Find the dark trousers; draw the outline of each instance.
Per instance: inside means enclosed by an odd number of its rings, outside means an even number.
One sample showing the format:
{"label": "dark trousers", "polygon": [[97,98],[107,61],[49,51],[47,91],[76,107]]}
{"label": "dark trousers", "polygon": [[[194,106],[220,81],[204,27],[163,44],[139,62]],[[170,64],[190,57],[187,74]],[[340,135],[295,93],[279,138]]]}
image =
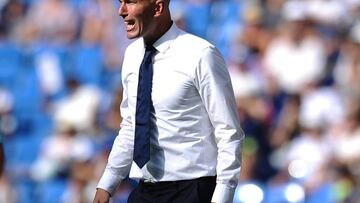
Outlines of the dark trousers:
{"label": "dark trousers", "polygon": [[169,181],[153,183],[147,183],[140,180],[138,187],[133,190],[129,196],[128,203],[210,203],[215,188],[216,182],[216,176],[212,177],[203,177],[196,179],[191,180]]}

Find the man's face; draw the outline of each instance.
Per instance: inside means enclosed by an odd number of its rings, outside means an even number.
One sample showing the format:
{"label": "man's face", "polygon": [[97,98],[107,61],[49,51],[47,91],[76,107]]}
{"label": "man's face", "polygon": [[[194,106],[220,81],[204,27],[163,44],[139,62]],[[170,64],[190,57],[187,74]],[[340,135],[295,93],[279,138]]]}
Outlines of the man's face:
{"label": "man's face", "polygon": [[155,5],[154,0],[120,0],[119,15],[123,17],[128,39],[132,39],[145,36],[150,35],[153,18],[155,11],[154,7]]}

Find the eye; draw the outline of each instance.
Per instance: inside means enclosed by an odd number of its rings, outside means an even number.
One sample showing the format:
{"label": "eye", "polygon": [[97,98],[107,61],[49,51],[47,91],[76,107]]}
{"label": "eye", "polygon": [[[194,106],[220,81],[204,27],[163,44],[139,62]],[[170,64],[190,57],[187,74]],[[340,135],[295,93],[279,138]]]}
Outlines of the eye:
{"label": "eye", "polygon": [[138,0],[118,0],[120,4],[124,4],[122,3],[127,4],[134,4],[138,2]]}

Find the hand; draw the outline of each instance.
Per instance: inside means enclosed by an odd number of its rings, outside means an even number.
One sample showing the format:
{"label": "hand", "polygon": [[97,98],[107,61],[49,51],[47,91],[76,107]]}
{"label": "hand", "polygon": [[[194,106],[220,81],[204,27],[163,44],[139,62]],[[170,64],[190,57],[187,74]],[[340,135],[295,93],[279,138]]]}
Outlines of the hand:
{"label": "hand", "polygon": [[110,194],[110,193],[105,190],[98,188],[95,195],[93,202],[94,203],[109,203],[111,195]]}

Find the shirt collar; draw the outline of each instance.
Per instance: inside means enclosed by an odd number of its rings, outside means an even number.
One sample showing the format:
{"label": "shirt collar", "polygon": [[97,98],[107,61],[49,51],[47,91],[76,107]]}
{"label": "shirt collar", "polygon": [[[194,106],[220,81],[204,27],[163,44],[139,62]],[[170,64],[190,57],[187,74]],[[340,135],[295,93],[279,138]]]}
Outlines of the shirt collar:
{"label": "shirt collar", "polygon": [[169,30],[152,45],[160,52],[163,53],[168,50],[171,44],[176,38],[179,34],[179,28],[177,28],[177,27],[173,21],[173,23]]}

